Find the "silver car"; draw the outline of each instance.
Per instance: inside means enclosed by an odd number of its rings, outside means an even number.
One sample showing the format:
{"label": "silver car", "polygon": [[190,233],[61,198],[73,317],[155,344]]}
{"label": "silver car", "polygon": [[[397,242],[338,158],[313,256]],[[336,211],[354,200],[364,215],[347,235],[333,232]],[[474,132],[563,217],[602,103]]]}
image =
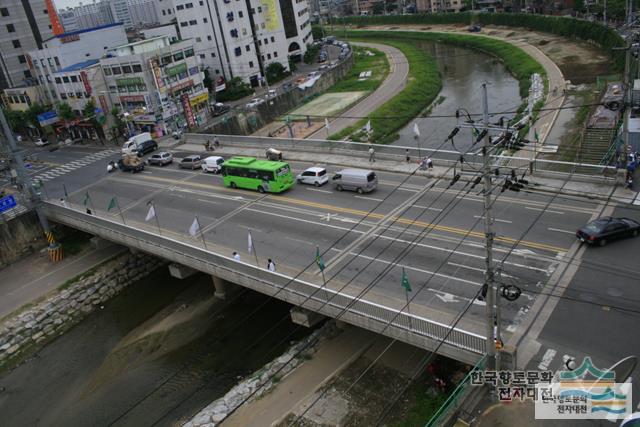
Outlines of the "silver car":
{"label": "silver car", "polygon": [[151,165],[157,165],[162,166],[173,163],[173,157],[172,153],[166,152],[161,152],[159,153],[154,154],[148,158],[148,164]]}
{"label": "silver car", "polygon": [[196,169],[201,168],[202,159],[200,155],[191,155],[184,158],[180,161],[179,166],[181,168],[192,169],[192,170]]}

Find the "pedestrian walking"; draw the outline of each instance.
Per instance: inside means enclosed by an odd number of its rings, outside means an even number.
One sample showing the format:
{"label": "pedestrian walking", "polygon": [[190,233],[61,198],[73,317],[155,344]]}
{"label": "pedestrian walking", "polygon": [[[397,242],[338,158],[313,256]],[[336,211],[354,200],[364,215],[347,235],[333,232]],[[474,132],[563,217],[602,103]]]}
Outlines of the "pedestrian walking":
{"label": "pedestrian walking", "polygon": [[61,205],[66,208],[68,208],[69,207],[67,202],[64,198],[60,198]]}
{"label": "pedestrian walking", "polygon": [[214,137],[214,144],[215,148],[219,148],[220,147],[220,143],[217,137],[218,136]]}
{"label": "pedestrian walking", "polygon": [[267,269],[271,272],[276,272],[276,267],[274,262],[269,257],[267,265]]}
{"label": "pedestrian walking", "polygon": [[241,259],[239,254],[235,251],[233,253],[233,258],[234,260],[239,262]]}
{"label": "pedestrian walking", "polygon": [[433,167],[433,162],[431,158],[429,157],[426,162],[427,163],[427,167],[428,169],[432,169]]}
{"label": "pedestrian walking", "polygon": [[409,149],[406,149],[405,152],[406,158],[406,162],[409,163],[410,163],[410,153]]}
{"label": "pedestrian walking", "polygon": [[373,147],[374,146],[370,146],[369,151],[368,149],[369,157],[369,162],[375,162],[375,151]]}

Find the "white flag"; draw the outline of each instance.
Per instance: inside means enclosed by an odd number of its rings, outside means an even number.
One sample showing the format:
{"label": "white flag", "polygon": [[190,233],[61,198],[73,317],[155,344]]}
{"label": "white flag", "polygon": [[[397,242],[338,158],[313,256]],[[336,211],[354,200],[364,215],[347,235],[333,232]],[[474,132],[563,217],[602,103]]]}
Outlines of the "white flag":
{"label": "white flag", "polygon": [[149,210],[146,216],[145,221],[148,221],[156,216],[155,211],[153,204],[150,204]]}
{"label": "white flag", "polygon": [[189,230],[189,234],[194,237],[198,234],[200,230],[200,226],[196,217],[194,220]]}
{"label": "white flag", "polygon": [[252,237],[250,231],[248,231],[248,252],[251,253],[252,253],[253,247],[252,241]]}
{"label": "white flag", "polygon": [[414,126],[413,131],[415,135],[415,136],[419,137],[420,135],[420,131],[418,126],[417,123],[414,123]]}
{"label": "white flag", "polygon": [[369,133],[371,132],[371,121],[369,120],[366,125],[365,128],[366,132]]}
{"label": "white flag", "polygon": [[325,118],[325,127],[328,131],[329,127],[329,123],[328,118]]}

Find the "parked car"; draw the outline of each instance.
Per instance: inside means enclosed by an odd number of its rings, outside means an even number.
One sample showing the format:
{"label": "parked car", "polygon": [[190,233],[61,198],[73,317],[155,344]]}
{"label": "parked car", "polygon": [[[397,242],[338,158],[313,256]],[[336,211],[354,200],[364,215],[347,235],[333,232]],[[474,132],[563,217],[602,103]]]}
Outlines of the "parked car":
{"label": "parked car", "polygon": [[173,157],[172,153],[166,152],[161,152],[159,153],[154,154],[148,158],[148,164],[151,165],[157,165],[162,166],[173,163]]}
{"label": "parked car", "polygon": [[50,144],[50,143],[47,138],[39,138],[35,141],[35,145],[40,146],[45,146]]}
{"label": "parked car", "polygon": [[360,194],[373,191],[377,186],[378,179],[377,178],[376,173],[370,170],[356,169],[343,169],[335,174],[332,178],[333,184],[337,191],[349,190],[358,192]]}
{"label": "parked car", "polygon": [[640,233],[640,222],[629,218],[625,218],[601,217],[589,223],[577,230],[576,235],[580,241],[593,245],[604,246],[611,241],[627,237],[637,237]]}
{"label": "parked car", "polygon": [[325,184],[329,181],[326,169],[322,167],[312,167],[307,169],[300,174],[296,178],[298,183],[303,184],[309,184],[318,187]]}
{"label": "parked car", "polygon": [[470,32],[481,32],[481,26],[476,24],[468,26],[468,31]]}
{"label": "parked car", "polygon": [[265,97],[265,98],[269,99],[277,97],[277,91],[274,89],[269,89],[267,93]]}
{"label": "parked car", "polygon": [[172,132],[172,136],[175,140],[179,140],[182,136],[183,134],[182,130],[179,129]]}
{"label": "parked car", "polygon": [[200,155],[191,155],[184,158],[180,161],[179,166],[181,168],[191,169],[193,170],[201,167],[202,159]]}
{"label": "parked car", "polygon": [[229,111],[230,111],[230,107],[229,106],[219,102],[217,103],[212,104],[212,112],[213,116],[219,116],[224,114]]}
{"label": "parked car", "polygon": [[143,155],[157,150],[158,146],[156,142],[153,140],[145,140],[147,141],[140,142],[138,145],[137,152],[138,156],[142,156]]}
{"label": "parked car", "polygon": [[266,101],[263,99],[259,98],[255,98],[250,101],[250,102],[246,104],[246,108],[250,109],[253,108],[257,107],[259,105],[264,103]]}
{"label": "parked car", "polygon": [[203,160],[201,166],[203,171],[205,172],[220,173],[222,166],[224,163],[224,158],[219,156],[209,156]]}

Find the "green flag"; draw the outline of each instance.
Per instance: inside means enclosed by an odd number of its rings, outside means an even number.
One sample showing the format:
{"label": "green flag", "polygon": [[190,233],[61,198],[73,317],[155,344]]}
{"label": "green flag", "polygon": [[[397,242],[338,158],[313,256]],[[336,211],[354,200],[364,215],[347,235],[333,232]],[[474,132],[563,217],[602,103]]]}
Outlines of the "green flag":
{"label": "green flag", "polygon": [[108,206],[107,209],[108,212],[113,209],[117,207],[117,203],[115,197],[113,197],[110,201]]}
{"label": "green flag", "polygon": [[321,256],[319,249],[319,247],[317,247],[316,256],[316,262],[321,272],[324,270],[325,266],[324,262]]}
{"label": "green flag", "polygon": [[539,135],[536,128],[535,130],[534,128],[534,136],[537,144],[538,142],[539,144]]}
{"label": "green flag", "polygon": [[87,191],[85,195],[84,204],[86,206],[88,205],[90,201],[90,197],[88,191]]}
{"label": "green flag", "polygon": [[413,290],[412,289],[409,282],[408,276],[407,276],[405,271],[403,267],[402,272],[402,279],[401,286],[407,291],[405,292],[410,292]]}

